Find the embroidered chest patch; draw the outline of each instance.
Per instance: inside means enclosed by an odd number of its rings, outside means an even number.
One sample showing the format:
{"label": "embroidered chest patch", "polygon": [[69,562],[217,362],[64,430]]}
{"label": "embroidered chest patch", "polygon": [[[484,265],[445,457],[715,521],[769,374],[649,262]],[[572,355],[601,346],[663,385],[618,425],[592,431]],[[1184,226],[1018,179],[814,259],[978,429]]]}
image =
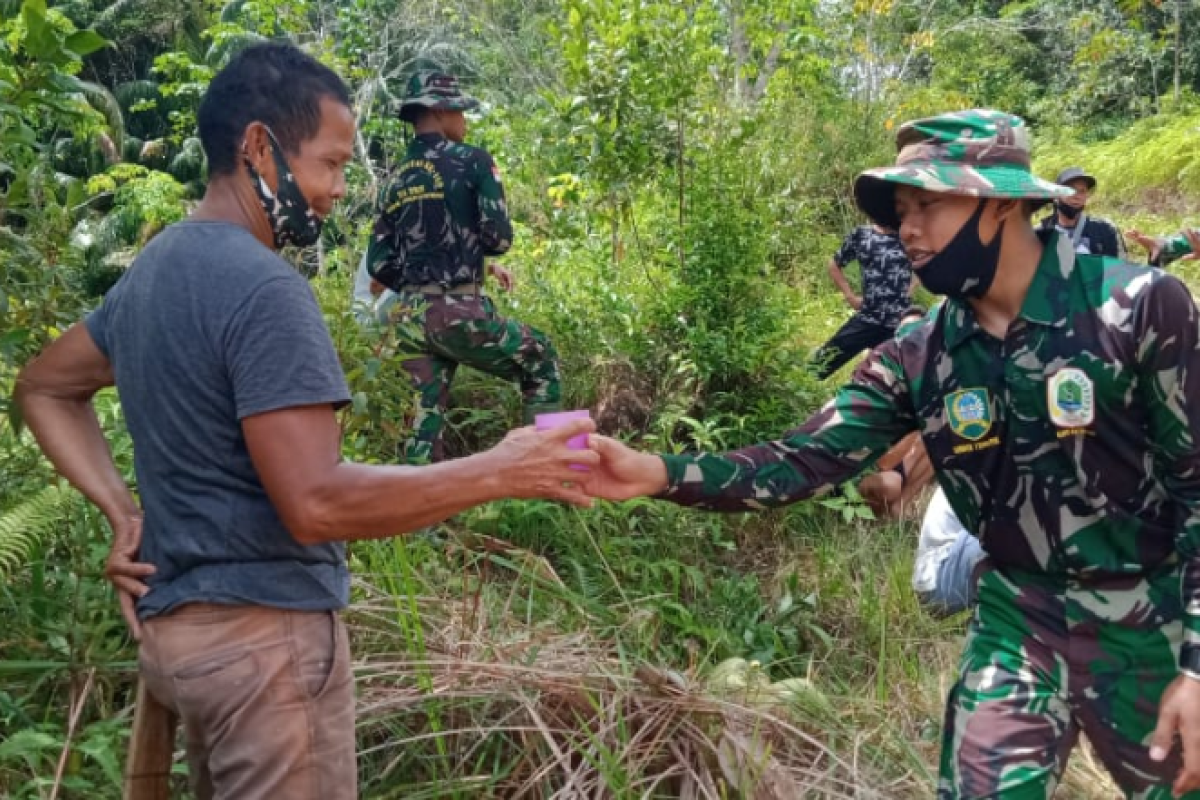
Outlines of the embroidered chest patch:
{"label": "embroidered chest patch", "polygon": [[958,436],[971,441],[979,440],[988,434],[993,424],[988,391],[985,387],[960,390],[946,396],[944,401],[947,421],[952,431]]}
{"label": "embroidered chest patch", "polygon": [[1095,417],[1095,395],[1093,382],[1083,370],[1072,367],[1066,367],[1056,372],[1050,379],[1047,385],[1048,408],[1051,420],[1055,426],[1062,428],[1079,428],[1091,425]]}

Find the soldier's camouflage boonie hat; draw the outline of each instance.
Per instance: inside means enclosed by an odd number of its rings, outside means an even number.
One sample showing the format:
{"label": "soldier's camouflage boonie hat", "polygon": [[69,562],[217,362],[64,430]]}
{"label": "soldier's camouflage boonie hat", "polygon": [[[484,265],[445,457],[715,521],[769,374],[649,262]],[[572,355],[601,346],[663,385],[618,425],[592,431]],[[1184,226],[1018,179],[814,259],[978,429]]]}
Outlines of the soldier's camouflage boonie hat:
{"label": "soldier's camouflage boonie hat", "polygon": [[854,185],[855,200],[860,209],[877,223],[895,229],[900,225],[894,206],[894,193],[897,185],[903,184],[938,192],[979,197],[1044,199],[1049,200],[1074,194],[1074,190],[1038,178],[1031,171],[1029,128],[1020,117],[988,109],[972,109],[903,123],[896,135],[898,153],[895,166],[867,170],[858,176]]}
{"label": "soldier's camouflage boonie hat", "polygon": [[456,78],[451,75],[432,70],[420,70],[413,74],[408,81],[406,93],[400,105],[399,114],[404,121],[412,122],[414,112],[419,108],[455,110],[469,110],[479,107],[479,101],[463,93]]}

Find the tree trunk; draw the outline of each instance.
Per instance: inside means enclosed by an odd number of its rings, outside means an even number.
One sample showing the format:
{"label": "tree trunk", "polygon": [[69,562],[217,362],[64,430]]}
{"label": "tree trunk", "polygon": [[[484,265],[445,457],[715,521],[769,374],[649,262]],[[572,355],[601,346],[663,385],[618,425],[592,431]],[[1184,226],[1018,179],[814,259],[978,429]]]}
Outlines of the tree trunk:
{"label": "tree trunk", "polygon": [[1181,57],[1182,33],[1182,11],[1185,0],[1176,0],[1175,7],[1175,31],[1174,54],[1174,100],[1177,108],[1180,101],[1181,91]]}
{"label": "tree trunk", "polygon": [[678,136],[677,147],[678,199],[679,237],[679,256],[681,275],[686,268],[686,249],[687,245],[685,203],[685,170],[686,166],[685,153],[685,135],[684,126],[685,122],[681,99],[677,104],[677,116]]}
{"label": "tree trunk", "polygon": [[746,35],[742,13],[742,9],[739,3],[730,3],[728,10],[730,17],[730,49],[734,58],[734,97],[739,104],[745,101],[750,89],[745,73],[750,57],[750,47]]}

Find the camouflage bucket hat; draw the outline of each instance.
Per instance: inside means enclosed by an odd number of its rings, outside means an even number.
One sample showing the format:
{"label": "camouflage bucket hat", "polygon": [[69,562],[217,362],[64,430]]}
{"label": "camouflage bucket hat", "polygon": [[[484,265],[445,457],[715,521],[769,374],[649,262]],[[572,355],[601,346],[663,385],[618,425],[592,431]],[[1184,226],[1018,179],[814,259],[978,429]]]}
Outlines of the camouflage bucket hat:
{"label": "camouflage bucket hat", "polygon": [[448,74],[430,70],[422,70],[413,74],[408,82],[406,92],[399,109],[400,118],[408,122],[413,122],[413,114],[417,108],[456,110],[464,111],[476,108],[480,105],[477,100],[463,93],[456,78]]}
{"label": "camouflage bucket hat", "polygon": [[858,176],[854,185],[855,200],[860,209],[877,223],[893,229],[900,227],[894,207],[894,193],[897,185],[904,184],[932,191],[985,198],[1051,199],[1073,195],[1074,190],[1037,178],[1031,171],[1029,128],[1020,117],[988,109],[973,109],[903,123],[896,135],[898,153],[895,166],[867,170]]}

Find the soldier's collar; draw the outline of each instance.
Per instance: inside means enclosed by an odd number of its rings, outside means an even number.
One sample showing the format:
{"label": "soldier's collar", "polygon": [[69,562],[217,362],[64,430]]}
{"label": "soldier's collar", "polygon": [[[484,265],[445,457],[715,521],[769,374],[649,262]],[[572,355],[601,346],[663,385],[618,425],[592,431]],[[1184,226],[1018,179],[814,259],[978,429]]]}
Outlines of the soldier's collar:
{"label": "soldier's collar", "polygon": [[[1067,321],[1068,279],[1075,266],[1075,255],[1070,238],[1063,236],[1052,230],[1044,231],[1038,230],[1038,234],[1045,246],[1021,310],[1018,316],[1032,323],[1052,327],[1063,327]],[[949,298],[945,304],[943,337],[947,351],[952,351],[973,336],[984,331],[976,319],[974,310],[967,302]]]}
{"label": "soldier's collar", "polygon": [[1044,244],[1043,253],[1021,309],[1020,316],[1033,323],[1052,327],[1062,327],[1067,323],[1069,299],[1069,278],[1075,267],[1076,256],[1071,238],[1051,230],[1037,232]]}
{"label": "soldier's collar", "polygon": [[983,331],[977,320],[973,309],[967,302],[949,297],[944,304],[941,317],[944,321],[943,334],[945,344],[947,351],[952,351],[964,342]]}

